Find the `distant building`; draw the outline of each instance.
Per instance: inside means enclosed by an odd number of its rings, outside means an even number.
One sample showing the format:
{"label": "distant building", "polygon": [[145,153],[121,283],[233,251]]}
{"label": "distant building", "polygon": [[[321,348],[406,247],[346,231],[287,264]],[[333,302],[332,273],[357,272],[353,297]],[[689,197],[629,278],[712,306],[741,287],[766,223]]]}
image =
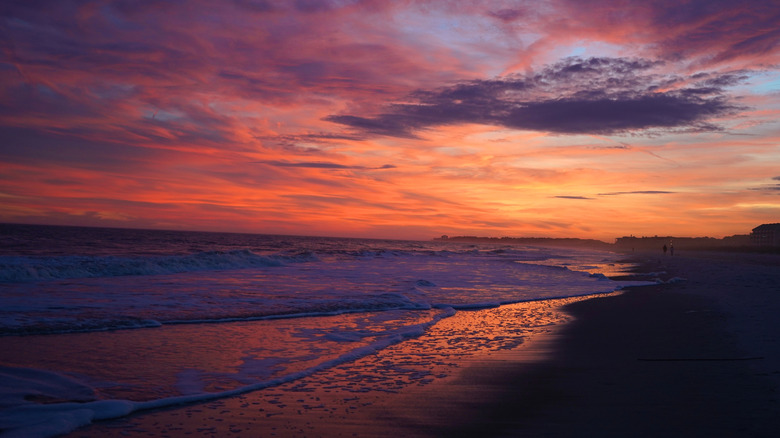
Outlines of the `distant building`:
{"label": "distant building", "polygon": [[753,229],[750,238],[751,244],[760,247],[780,247],[780,223],[776,223],[772,224],[763,224]]}

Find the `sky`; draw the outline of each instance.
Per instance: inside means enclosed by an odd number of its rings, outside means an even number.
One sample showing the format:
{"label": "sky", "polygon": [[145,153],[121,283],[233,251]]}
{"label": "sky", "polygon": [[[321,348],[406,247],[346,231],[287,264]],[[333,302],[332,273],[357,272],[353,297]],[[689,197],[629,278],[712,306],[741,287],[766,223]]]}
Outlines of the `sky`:
{"label": "sky", "polygon": [[229,0],[4,0],[0,12],[0,222],[428,240],[443,235],[594,238],[609,241],[625,235],[724,236],[747,234],[759,224],[780,222],[780,1],[774,0],[549,0],[545,1]]}

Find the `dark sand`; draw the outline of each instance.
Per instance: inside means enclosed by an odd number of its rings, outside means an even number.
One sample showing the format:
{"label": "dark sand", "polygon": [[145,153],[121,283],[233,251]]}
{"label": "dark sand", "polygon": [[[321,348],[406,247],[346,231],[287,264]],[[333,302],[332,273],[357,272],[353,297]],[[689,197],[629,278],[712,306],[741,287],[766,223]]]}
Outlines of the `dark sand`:
{"label": "dark sand", "polygon": [[703,253],[685,257],[666,257],[647,254],[636,257],[644,264],[639,271],[658,272],[662,279],[686,279],[668,284],[627,289],[620,295],[576,302],[563,308],[577,319],[534,345],[529,351],[551,349],[553,354],[541,362],[529,362],[520,354],[507,362],[485,361],[466,368],[455,382],[447,382],[442,390],[428,393],[433,410],[416,415],[418,431],[430,436],[603,437],[780,437],[780,407],[778,385],[780,374],[780,258],[773,256]]}
{"label": "dark sand", "polygon": [[[622,295],[578,302],[565,307],[577,319],[563,329],[554,345],[555,353],[550,359],[521,374],[509,372],[490,384],[511,386],[488,413],[486,425],[468,424],[451,432],[462,436],[475,435],[482,429],[489,429],[499,436],[696,436],[771,437],[780,435],[780,410],[777,388],[780,325],[777,321],[780,296],[780,265],[758,265],[745,260],[733,261],[730,255],[700,254],[698,258],[651,258],[644,268],[664,272],[663,278],[684,277],[686,282],[630,289]],[[481,369],[470,369],[467,378],[480,379]]]}
{"label": "dark sand", "polygon": [[[120,421],[102,423],[74,432],[72,436],[430,436],[605,437],[769,437],[780,436],[780,406],[778,388],[780,381],[780,256],[708,253],[675,257],[644,253],[634,256],[643,263],[641,270],[658,273],[662,279],[685,278],[666,284],[628,289],[622,294],[574,302],[563,307],[575,320],[538,336],[514,350],[465,358],[455,367],[447,368],[449,376],[393,393],[370,393],[358,396],[325,390],[302,393],[269,390],[212,403],[146,413]],[[271,409],[280,405],[299,412],[295,418]],[[276,397],[269,406],[268,395]]]}

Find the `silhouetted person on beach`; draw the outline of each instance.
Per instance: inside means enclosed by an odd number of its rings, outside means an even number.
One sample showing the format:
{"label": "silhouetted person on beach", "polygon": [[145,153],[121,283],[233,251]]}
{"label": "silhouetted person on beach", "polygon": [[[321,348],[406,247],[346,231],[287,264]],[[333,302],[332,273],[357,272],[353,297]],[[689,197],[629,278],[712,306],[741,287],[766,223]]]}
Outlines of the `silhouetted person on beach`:
{"label": "silhouetted person on beach", "polygon": [[666,255],[667,251],[667,246],[665,245],[664,244],[663,249],[664,255]]}
{"label": "silhouetted person on beach", "polygon": [[670,251],[670,255],[673,256],[674,254],[674,248],[673,244],[670,244],[670,248],[669,246]]}

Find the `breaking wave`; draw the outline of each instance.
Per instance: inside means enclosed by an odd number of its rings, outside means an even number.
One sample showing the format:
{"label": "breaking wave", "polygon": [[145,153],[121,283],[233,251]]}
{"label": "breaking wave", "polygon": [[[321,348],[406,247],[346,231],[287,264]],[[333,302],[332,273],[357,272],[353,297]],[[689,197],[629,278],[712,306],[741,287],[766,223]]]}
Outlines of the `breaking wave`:
{"label": "breaking wave", "polygon": [[303,253],[295,255],[273,255],[269,256],[259,255],[245,249],[227,251],[212,251],[183,255],[161,256],[56,256],[52,257],[36,256],[0,256],[0,282],[29,282],[46,280],[169,274],[187,272],[280,266],[288,263],[316,261],[317,257],[311,253]]}

